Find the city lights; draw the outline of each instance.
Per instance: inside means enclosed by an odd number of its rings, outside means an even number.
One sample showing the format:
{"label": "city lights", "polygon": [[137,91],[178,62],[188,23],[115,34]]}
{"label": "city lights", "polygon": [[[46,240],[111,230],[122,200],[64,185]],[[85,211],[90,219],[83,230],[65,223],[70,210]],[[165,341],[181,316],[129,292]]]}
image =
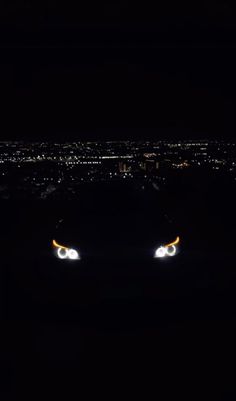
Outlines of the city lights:
{"label": "city lights", "polygon": [[[207,173],[213,172],[217,174],[228,174],[235,184],[236,172],[236,144],[222,141],[199,140],[155,141],[127,141],[116,141],[98,142],[100,141],[58,143],[36,142],[0,142],[0,198],[31,198],[36,199],[61,198],[61,190],[66,198],[70,199],[77,193],[80,183],[122,179],[129,180],[134,179],[155,180],[161,188],[168,184],[168,177],[172,174],[178,173],[179,175],[204,169]],[[16,177],[13,187],[9,188],[8,181],[9,177]]]}

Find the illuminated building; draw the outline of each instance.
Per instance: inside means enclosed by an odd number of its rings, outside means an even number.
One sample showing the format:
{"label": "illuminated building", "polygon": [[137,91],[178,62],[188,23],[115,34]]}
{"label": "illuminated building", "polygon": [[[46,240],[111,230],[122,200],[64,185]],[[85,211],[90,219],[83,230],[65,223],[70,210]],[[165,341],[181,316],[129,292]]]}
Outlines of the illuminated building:
{"label": "illuminated building", "polygon": [[148,173],[155,171],[159,169],[159,162],[153,159],[148,159],[143,162],[141,162],[140,165],[141,169],[147,171],[145,172],[150,172]]}
{"label": "illuminated building", "polygon": [[128,167],[126,162],[121,161],[120,163],[119,161],[119,172],[121,173],[125,173],[130,171],[130,167]]}

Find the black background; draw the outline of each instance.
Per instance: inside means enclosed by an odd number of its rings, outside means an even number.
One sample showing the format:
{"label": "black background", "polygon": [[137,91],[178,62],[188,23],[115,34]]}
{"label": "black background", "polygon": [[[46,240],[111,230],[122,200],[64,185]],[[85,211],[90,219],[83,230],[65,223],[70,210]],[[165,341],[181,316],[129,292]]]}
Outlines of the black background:
{"label": "black background", "polygon": [[[228,400],[234,400],[235,352],[235,186],[218,180],[210,186],[202,175],[190,180],[191,186],[177,187],[166,194],[167,210],[180,222],[183,235],[183,254],[165,270],[162,266],[111,263],[88,265],[84,268],[58,265],[49,247],[56,220],[70,204],[59,202],[1,202],[1,293],[2,297],[1,390],[4,399],[53,399],[62,395],[64,399],[76,399],[95,394],[96,398],[106,395],[108,399],[131,397],[170,399],[174,398]],[[2,2],[0,8],[0,100],[0,139],[28,139],[37,140],[149,138],[155,139],[178,138],[234,138],[235,92],[235,48],[236,44],[235,9],[225,2],[204,2],[156,5],[151,3],[109,2],[88,2],[76,5],[49,1],[45,3]]]}
{"label": "black background", "polygon": [[25,2],[1,4],[1,30],[0,34],[1,54],[0,66],[1,92],[1,138],[38,139],[102,139],[139,138],[216,138],[234,138],[235,122],[235,48],[236,42],[235,19],[236,13],[234,8],[225,2],[204,2],[156,5],[150,2],[141,3],[121,2],[90,2],[75,5],[49,1],[38,5]]}
{"label": "black background", "polygon": [[[235,190],[230,186],[221,184],[223,191],[219,192],[219,182],[211,185],[202,186],[196,182],[190,187],[170,191],[162,195],[168,214],[175,219],[181,230],[181,253],[175,258],[161,263],[153,259],[144,263],[135,257],[119,262],[115,256],[92,262],[84,260],[74,263],[66,263],[55,258],[50,245],[51,239],[55,231],[55,222],[68,210],[78,213],[77,203],[57,201],[19,202],[1,201],[1,292],[2,298],[1,387],[2,399],[17,399],[23,395],[25,399],[49,399],[53,396],[73,399],[86,396],[120,397],[125,395],[149,397],[153,396],[168,400],[177,395],[185,399],[196,399],[233,400],[235,395],[235,258],[234,254],[235,232]],[[150,222],[150,233],[154,238],[159,229]],[[121,230],[121,237],[127,245],[125,230]],[[133,230],[143,230],[138,221]],[[126,228],[125,217],[119,221]],[[115,227],[110,232],[111,239],[115,233]]]}

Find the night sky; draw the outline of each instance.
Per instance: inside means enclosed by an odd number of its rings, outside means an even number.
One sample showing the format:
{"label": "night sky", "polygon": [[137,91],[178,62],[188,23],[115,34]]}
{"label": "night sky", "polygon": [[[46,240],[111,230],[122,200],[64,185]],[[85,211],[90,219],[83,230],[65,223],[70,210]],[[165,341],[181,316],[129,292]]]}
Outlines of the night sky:
{"label": "night sky", "polygon": [[46,6],[42,1],[38,7],[28,1],[0,3],[0,36],[1,54],[0,63],[1,107],[0,126],[1,140],[16,139],[45,140],[128,139],[227,138],[234,139],[236,102],[236,11],[224,2],[209,1],[174,5],[167,2],[155,9],[149,2],[133,3],[128,1],[104,2],[89,2],[76,8],[67,3],[48,1]]}

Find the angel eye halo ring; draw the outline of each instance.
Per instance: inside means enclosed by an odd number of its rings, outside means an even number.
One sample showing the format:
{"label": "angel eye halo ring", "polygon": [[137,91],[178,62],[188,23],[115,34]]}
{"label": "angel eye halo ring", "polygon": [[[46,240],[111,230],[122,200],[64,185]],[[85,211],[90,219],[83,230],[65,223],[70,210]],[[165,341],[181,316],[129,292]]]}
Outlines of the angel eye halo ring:
{"label": "angel eye halo ring", "polygon": [[177,254],[177,245],[179,244],[180,240],[180,239],[178,236],[175,241],[169,244],[162,246],[158,247],[155,252],[154,257],[157,258],[173,257],[174,256]]}
{"label": "angel eye halo ring", "polygon": [[52,242],[53,246],[56,250],[56,254],[59,259],[63,259],[76,260],[80,259],[80,255],[78,251],[72,248],[69,248],[59,244],[54,240]]}

